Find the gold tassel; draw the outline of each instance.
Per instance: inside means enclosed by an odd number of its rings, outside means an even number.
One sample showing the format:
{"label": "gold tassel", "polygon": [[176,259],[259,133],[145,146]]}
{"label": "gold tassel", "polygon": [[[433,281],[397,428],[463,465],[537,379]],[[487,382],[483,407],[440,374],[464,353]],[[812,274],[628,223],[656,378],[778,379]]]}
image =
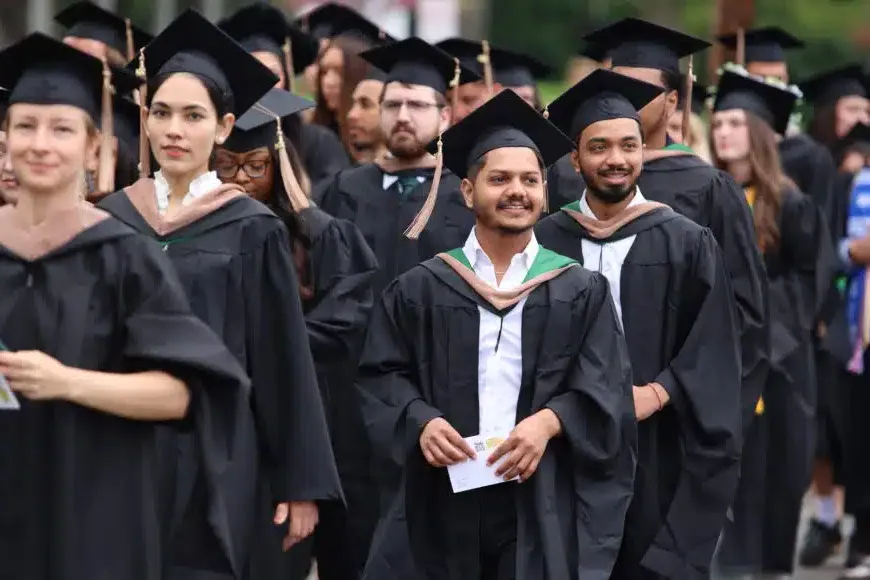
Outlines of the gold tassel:
{"label": "gold tassel", "polygon": [[688,145],[690,130],[690,123],[692,112],[692,93],[694,80],[693,67],[693,58],[690,54],[687,68],[685,87],[685,93],[683,101],[683,114],[681,131],[682,133],[682,144]]}
{"label": "gold tassel", "polygon": [[439,137],[437,142],[436,163],[432,183],[426,199],[422,207],[403,234],[409,239],[416,240],[425,228],[434,211],[437,200],[443,166],[443,146],[442,137],[439,133]]}
{"label": "gold tassel", "polygon": [[127,46],[127,58],[128,62],[132,61],[136,57],[134,39],[131,20],[129,18],[125,18],[126,48]]}
{"label": "gold tassel", "polygon": [[97,178],[97,191],[102,194],[114,192],[114,179],[115,169],[113,161],[114,136],[113,123],[113,88],[111,82],[111,71],[105,59],[103,65],[103,76],[101,112],[101,140]]}
{"label": "gold tassel", "polygon": [[449,88],[451,91],[451,101],[452,115],[455,116],[458,105],[458,87],[460,86],[461,68],[460,62],[458,58],[454,57],[455,68],[454,69],[454,75],[449,84]]}
{"label": "gold tassel", "polygon": [[139,148],[139,178],[146,178],[150,176],[150,146],[145,127],[145,111],[147,100],[147,71],[145,63],[144,48],[139,50],[139,65],[136,71],[136,75],[144,83],[139,87],[140,123]]}
{"label": "gold tassel", "polygon": [[295,93],[295,73],[292,55],[292,41],[289,36],[285,38],[285,42],[282,47],[288,83],[287,84],[289,92]]}
{"label": "gold tassel", "polygon": [[484,74],[484,79],[489,96],[491,98],[494,92],[494,85],[493,72],[491,60],[491,52],[489,42],[486,40],[482,40],[482,53],[476,59],[481,63]]}
{"label": "gold tassel", "polygon": [[311,204],[310,200],[301,186],[293,170],[290,162],[281,124],[281,118],[276,115],[277,135],[276,149],[278,156],[281,178],[292,208],[294,212],[298,213],[304,209],[308,208]]}
{"label": "gold tassel", "polygon": [[741,26],[737,31],[736,61],[738,65],[745,66],[745,31]]}

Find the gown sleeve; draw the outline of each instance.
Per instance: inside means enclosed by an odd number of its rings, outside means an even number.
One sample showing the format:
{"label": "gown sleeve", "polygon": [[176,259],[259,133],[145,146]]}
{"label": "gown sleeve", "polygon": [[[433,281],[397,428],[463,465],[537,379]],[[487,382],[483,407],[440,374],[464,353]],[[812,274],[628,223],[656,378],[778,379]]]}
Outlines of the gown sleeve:
{"label": "gown sleeve", "polygon": [[718,177],[712,181],[710,196],[711,217],[709,226],[721,250],[721,254],[736,302],[742,374],[742,413],[744,434],[755,418],[755,409],[766,379],[770,358],[768,280],[763,260],[757,242],[751,214],[743,192],[732,178],[720,171]]}
{"label": "gown sleeve", "polygon": [[577,307],[583,309],[579,319],[584,330],[580,349],[568,379],[569,389],[553,399],[545,407],[552,409],[560,419],[573,459],[574,489],[580,514],[576,519],[577,555],[584,571],[580,578],[607,578],[616,559],[623,534],[626,514],[633,495],[638,439],[633,397],[631,368],[626,344],[606,280],[597,272],[589,293]]}
{"label": "gown sleeve", "polygon": [[376,258],[356,226],[346,220],[334,219],[316,242],[316,249],[317,263],[313,263],[317,301],[305,316],[312,353],[315,360],[350,360],[357,355],[360,342],[373,307],[372,281],[378,267]]}
{"label": "gown sleeve", "polygon": [[417,443],[423,427],[432,419],[442,416],[441,412],[427,403],[415,382],[415,365],[410,348],[414,343],[414,338],[402,325],[404,315],[400,281],[396,280],[385,290],[372,315],[357,374],[356,385],[361,395],[364,421],[375,452],[387,453],[390,460],[397,465],[404,465],[406,457]]}
{"label": "gown sleeve", "polygon": [[693,304],[695,308],[681,317],[681,324],[689,325],[682,347],[665,370],[655,379],[669,391],[681,393],[673,402],[683,436],[683,465],[672,502],[663,523],[641,565],[669,578],[699,578],[708,567],[737,484],[741,441],[740,359],[732,291],[719,249],[710,233],[705,230],[691,252],[691,277],[680,299],[681,303]]}
{"label": "gown sleeve", "polygon": [[244,257],[244,279],[248,325],[247,336],[254,412],[268,467],[271,472],[272,493],[274,501],[344,501],[331,445],[313,361],[308,343],[307,330],[298,293],[298,278],[290,252],[289,236],[283,226],[277,220],[260,245]]}

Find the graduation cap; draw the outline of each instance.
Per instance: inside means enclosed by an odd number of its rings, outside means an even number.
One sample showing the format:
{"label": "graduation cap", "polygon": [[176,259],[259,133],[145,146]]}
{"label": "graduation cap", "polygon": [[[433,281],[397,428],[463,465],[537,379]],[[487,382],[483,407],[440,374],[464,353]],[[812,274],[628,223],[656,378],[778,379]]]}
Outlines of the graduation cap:
{"label": "graduation cap", "polygon": [[[188,9],[168,25],[144,50],[144,58],[140,57],[139,67],[147,66],[146,74],[148,78],[172,73],[187,73],[208,79],[226,96],[233,96],[232,112],[239,117],[252,106],[279,81],[277,77],[229,36],[193,9]],[[134,62],[127,65],[133,69],[138,65]]]}
{"label": "graduation cap", "polygon": [[435,46],[460,59],[461,63],[474,72],[482,76],[484,61],[488,58],[495,81],[507,87],[534,86],[537,80],[548,76],[552,73],[552,69],[535,58],[525,54],[496,47],[484,46],[483,41],[474,41],[455,37],[439,42]]}
{"label": "graduation cap", "polygon": [[115,69],[100,60],[41,33],[34,33],[0,52],[0,85],[10,88],[8,104],[25,103],[39,105],[70,105],[85,111],[102,131],[101,155],[98,173],[98,187],[101,192],[111,192],[114,188],[114,168],[111,163],[111,153],[113,133],[113,106],[112,91],[121,94],[130,92],[142,83],[133,74],[123,69]]}
{"label": "graduation cap", "polygon": [[578,52],[578,56],[582,56],[599,63],[604,61],[608,57],[609,49],[601,45],[586,41]]}
{"label": "graduation cap", "polygon": [[548,119],[564,133],[575,141],[588,126],[599,121],[623,118],[633,119],[640,122],[638,111],[664,92],[664,88],[604,69],[597,69],[564,93],[547,107]]}
{"label": "graduation cap", "polygon": [[735,109],[740,109],[754,114],[771,126],[775,132],[781,135],[785,133],[793,110],[799,97],[794,92],[765,82],[756,77],[737,73],[730,70],[725,70],[720,78],[716,93],[716,98],[713,109],[714,112]]}
{"label": "graduation cap", "polygon": [[[709,89],[706,85],[693,83],[692,87],[691,104],[691,112],[697,115],[701,115],[704,110],[708,96]],[[679,97],[677,110],[682,110],[685,97],[685,90],[686,80],[684,74],[680,84]]]}
{"label": "graduation cap", "polygon": [[443,94],[455,84],[459,85],[481,80],[480,76],[460,63],[455,57],[417,37],[410,38],[362,52],[359,56],[374,66],[387,73],[385,82],[398,82],[413,85],[427,86]]}
{"label": "graduation cap", "polygon": [[584,40],[595,45],[600,50],[608,50],[613,67],[622,66],[655,69],[670,73],[679,73],[679,59],[712,46],[706,41],[660,25],[636,18],[626,18],[615,23],[586,35]]}
{"label": "graduation cap", "polygon": [[315,37],[319,39],[328,39],[340,36],[350,36],[362,40],[369,45],[376,45],[395,42],[395,39],[356,10],[344,5],[331,2],[327,2],[316,7],[298,19],[296,23]]}
{"label": "graduation cap", "polygon": [[310,202],[293,171],[287,151],[287,147],[282,128],[282,119],[315,106],[314,102],[282,89],[273,88],[237,121],[231,134],[222,147],[228,150],[241,153],[264,147],[275,148],[277,155],[281,178],[292,208],[297,212],[310,206]]}
{"label": "graduation cap", "polygon": [[870,146],[870,125],[859,123],[853,126],[848,134],[838,141],[835,146],[835,150],[841,155],[851,148],[857,145],[862,145],[866,147]]}
{"label": "graduation cap", "polygon": [[[490,151],[501,148],[530,148],[547,167],[574,149],[574,145],[568,137],[512,91],[502,91],[460,122],[454,125],[441,136],[443,164],[461,178],[466,178],[468,169]],[[438,147],[437,140],[428,145],[429,152],[435,154]]]}
{"label": "graduation cap", "polygon": [[[774,26],[747,30],[743,32],[744,38],[744,62],[785,62],[785,50],[804,47],[804,43],[781,28]],[[718,41],[729,49],[736,50],[738,43],[738,33],[732,33],[717,37]]]}
{"label": "graduation cap", "polygon": [[55,21],[66,28],[65,36],[92,39],[103,43],[122,54],[128,59],[132,59],[136,51],[148,44],[153,37],[131,23],[129,19],[121,17],[103,8],[88,0],[79,0],[55,15]]}
{"label": "graduation cap", "polygon": [[861,65],[853,64],[835,70],[823,72],[800,83],[799,85],[807,100],[818,106],[836,103],[839,99],[849,96],[867,97],[868,78]]}
{"label": "graduation cap", "polygon": [[288,78],[300,73],[317,59],[319,48],[317,39],[291,24],[281,10],[272,6],[266,2],[259,1],[242,8],[229,17],[218,22],[218,27],[239,43],[247,52],[268,52],[278,57],[284,65]]}

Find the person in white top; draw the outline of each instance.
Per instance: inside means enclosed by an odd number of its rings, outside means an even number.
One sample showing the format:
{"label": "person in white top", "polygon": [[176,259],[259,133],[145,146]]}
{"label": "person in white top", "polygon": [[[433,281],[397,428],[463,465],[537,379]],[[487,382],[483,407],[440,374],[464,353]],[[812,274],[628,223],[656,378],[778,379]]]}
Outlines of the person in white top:
{"label": "person in white top", "polygon": [[608,579],[621,542],[624,519],[633,484],[636,435],[625,346],[606,279],[539,245],[532,230],[544,207],[546,167],[569,151],[572,143],[514,92],[505,90],[443,135],[443,164],[462,179],[460,190],[477,218],[464,247],[445,252],[409,270],[389,285],[374,312],[357,379],[374,452],[403,469],[402,486],[383,511],[364,579],[421,577],[457,580],[571,580],[581,568],[585,579]]}
{"label": "person in white top", "polygon": [[233,459],[214,473],[203,467],[198,446],[187,433],[168,433],[167,472],[178,471],[168,493],[172,504],[172,580],[182,580],[204,576],[270,578],[288,577],[281,570],[291,564],[283,552],[312,533],[319,519],[319,502],[343,502],[298,291],[299,283],[284,222],[235,183],[223,184],[209,168],[214,147],[224,142],[237,118],[271,89],[277,79],[267,68],[194,10],[181,15],[145,48],[142,63],[148,68],[147,115],[144,127],[160,172],[104,199],[99,205],[142,234],[157,240],[174,264],[195,314],[216,331],[252,380],[250,405],[232,411],[235,421],[246,428],[242,436],[226,442]]}

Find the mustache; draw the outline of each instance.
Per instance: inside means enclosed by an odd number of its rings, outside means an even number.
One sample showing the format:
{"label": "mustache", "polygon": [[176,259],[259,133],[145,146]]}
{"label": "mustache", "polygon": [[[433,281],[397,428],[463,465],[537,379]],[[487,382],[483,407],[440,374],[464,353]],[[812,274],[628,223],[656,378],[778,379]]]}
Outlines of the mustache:
{"label": "mustache", "polygon": [[525,209],[531,209],[532,207],[531,201],[526,196],[512,195],[499,200],[497,205],[497,209],[505,209],[511,206],[520,205]]}
{"label": "mustache", "polygon": [[631,173],[631,168],[627,166],[605,166],[597,171],[598,174],[603,176],[618,175],[626,175]]}
{"label": "mustache", "polygon": [[391,133],[391,134],[395,134],[399,132],[405,132],[409,133],[414,134],[414,132],[412,128],[408,125],[407,125],[401,124],[403,125],[398,125],[394,127]]}

